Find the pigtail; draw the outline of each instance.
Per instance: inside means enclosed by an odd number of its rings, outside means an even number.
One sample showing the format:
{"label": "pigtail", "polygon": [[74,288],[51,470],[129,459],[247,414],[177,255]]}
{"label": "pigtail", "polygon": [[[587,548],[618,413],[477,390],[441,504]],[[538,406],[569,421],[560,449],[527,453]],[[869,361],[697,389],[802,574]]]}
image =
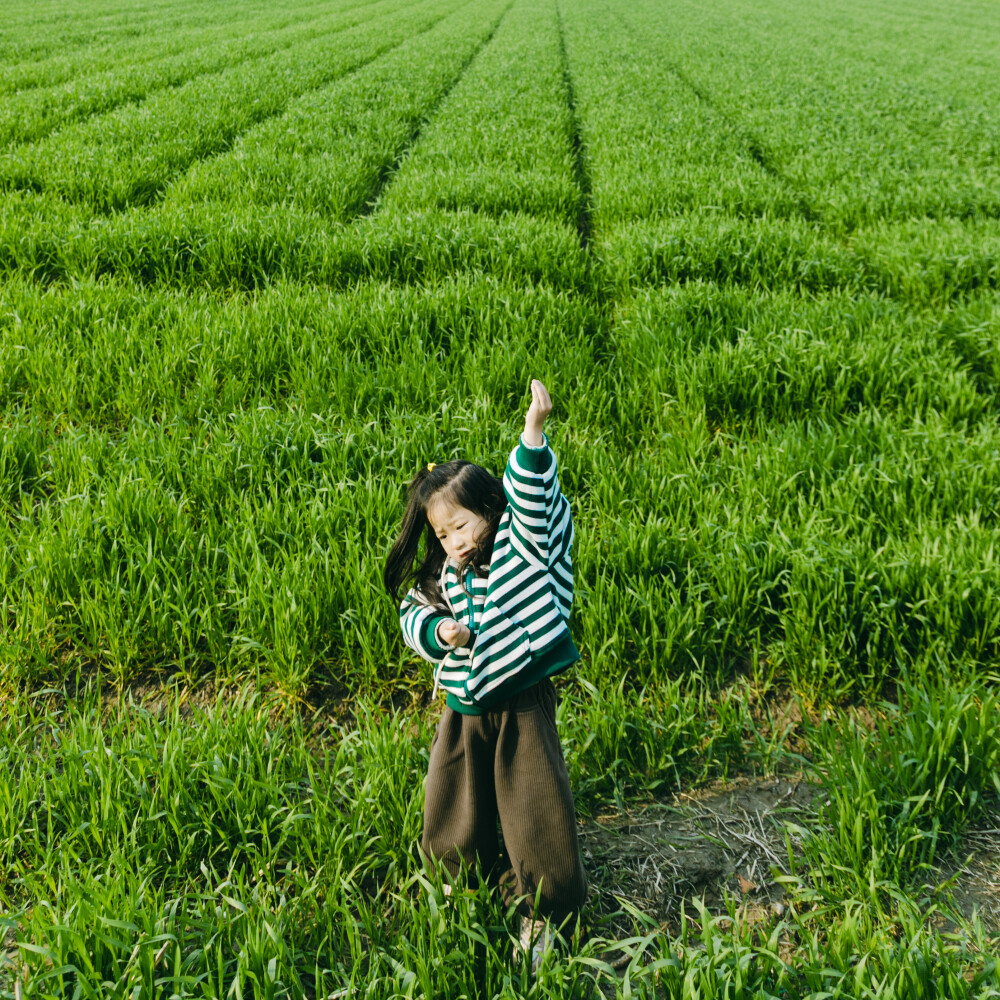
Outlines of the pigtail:
{"label": "pigtail", "polygon": [[423,507],[418,498],[419,486],[430,474],[428,469],[422,468],[409,484],[406,505],[399,534],[387,557],[383,572],[383,583],[389,595],[394,601],[398,601],[400,592],[413,574],[413,566],[418,552],[420,536],[425,530],[428,523]]}
{"label": "pigtail", "polygon": [[[383,571],[383,584],[394,601],[398,602],[400,594],[414,582],[429,604],[447,614],[451,614],[437,580],[445,559],[445,553],[436,536],[430,529],[421,495],[425,491],[421,489],[433,471],[425,466],[418,472],[409,485],[406,505],[398,537],[389,552]],[[427,550],[425,558],[415,571],[414,564],[418,557],[421,534],[426,536]]]}

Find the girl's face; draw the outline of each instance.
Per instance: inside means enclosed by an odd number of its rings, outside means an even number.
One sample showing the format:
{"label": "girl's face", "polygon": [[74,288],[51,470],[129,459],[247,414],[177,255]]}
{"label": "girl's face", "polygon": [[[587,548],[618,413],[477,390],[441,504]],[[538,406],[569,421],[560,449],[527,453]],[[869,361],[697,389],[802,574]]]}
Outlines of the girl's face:
{"label": "girl's face", "polygon": [[435,496],[427,506],[427,519],[449,558],[458,563],[473,551],[479,538],[488,531],[488,521],[466,509]]}

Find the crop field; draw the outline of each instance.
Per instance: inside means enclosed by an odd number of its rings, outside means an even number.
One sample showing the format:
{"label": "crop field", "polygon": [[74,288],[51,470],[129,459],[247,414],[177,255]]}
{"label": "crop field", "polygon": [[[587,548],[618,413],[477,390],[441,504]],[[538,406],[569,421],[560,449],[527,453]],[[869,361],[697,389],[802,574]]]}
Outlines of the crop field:
{"label": "crop field", "polygon": [[[1000,998],[1000,7],[992,0],[727,0],[243,0],[6,0],[0,37],[0,997],[620,998]],[[466,457],[500,473],[522,427],[532,377],[548,385],[556,407],[546,427],[576,524],[573,635],[583,659],[557,681],[559,729],[576,799],[591,891],[582,931],[535,976],[511,951],[515,920],[484,887],[448,897],[417,857],[429,745],[438,715],[430,665],[407,650],[380,576],[412,476],[424,464]],[[721,814],[702,804],[751,786],[757,804]]]}

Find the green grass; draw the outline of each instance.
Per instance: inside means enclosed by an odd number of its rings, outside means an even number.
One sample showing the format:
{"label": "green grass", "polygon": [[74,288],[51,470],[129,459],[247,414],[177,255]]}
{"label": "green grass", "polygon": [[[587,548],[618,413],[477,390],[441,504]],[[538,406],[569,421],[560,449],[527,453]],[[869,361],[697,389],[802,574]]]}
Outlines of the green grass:
{"label": "green grass", "polygon": [[330,20],[292,48],[245,59],[232,67],[201,75],[173,89],[156,93],[137,106],[127,105],[105,115],[61,130],[52,139],[33,143],[0,156],[0,189],[53,192],[69,202],[80,202],[91,212],[101,214],[156,202],[171,179],[196,161],[225,151],[239,134],[260,121],[283,112],[289,100],[366,64],[413,33],[429,27],[449,13],[450,5],[429,2],[400,10],[382,10],[359,25],[349,12],[346,28]]}
{"label": "green grass", "polygon": [[[351,985],[365,996],[585,996],[591,979],[613,996],[998,996],[995,930],[973,919],[944,932],[944,868],[960,859],[962,831],[990,821],[999,799],[995,668],[1000,656],[1000,428],[997,7],[977,0],[813,7],[796,0],[741,0],[726,7],[560,0],[304,0],[281,7],[157,0],[137,4],[45,1],[11,12],[0,29],[0,682],[0,913],[16,939],[24,996],[328,996]],[[379,575],[411,475],[427,462],[466,457],[500,471],[519,430],[530,378],[542,378],[556,401],[549,431],[576,522],[574,636],[584,658],[561,683],[560,726],[580,815],[593,816],[741,773],[804,767],[823,798],[789,833],[788,910],[754,925],[733,912],[697,913],[672,937],[603,889],[586,939],[532,982],[510,958],[509,918],[485,890],[450,900],[420,872],[415,853],[433,707],[429,665],[406,652]],[[207,685],[234,692],[197,715],[129,703],[126,691],[169,681],[195,697]],[[610,971],[601,939],[632,922],[628,974]],[[307,707],[333,702],[351,722],[322,725]],[[116,695],[62,696],[85,677]],[[781,722],[785,703],[801,704],[802,724]]]}
{"label": "green grass", "polygon": [[[257,693],[223,692],[205,709],[184,710],[169,696],[152,711],[126,699],[105,701],[90,687],[68,701],[49,692],[10,700],[3,725],[0,782],[0,895],[21,965],[26,996],[224,995],[244,990],[255,996],[327,995],[348,985],[363,995],[585,997],[596,982],[617,996],[662,996],[722,983],[728,996],[876,996],[922,996],[934,988],[954,997],[991,996],[1000,984],[995,964],[979,950],[988,940],[975,922],[965,937],[941,935],[903,891],[901,857],[926,877],[946,825],[955,833],[975,817],[1000,780],[993,719],[997,700],[976,681],[950,691],[941,705],[922,691],[926,678],[911,688],[897,727],[885,725],[868,738],[850,764],[823,755],[834,737],[827,728],[813,735],[832,800],[816,819],[804,856],[814,864],[789,880],[788,913],[756,926],[694,911],[675,939],[634,911],[634,937],[617,940],[618,953],[633,957],[622,980],[608,965],[598,916],[572,953],[552,956],[534,983],[510,952],[515,920],[485,887],[447,899],[416,858],[431,718],[420,712],[386,712],[359,700],[347,728],[294,714],[281,720]],[[620,692],[607,697],[592,687],[564,686],[559,725],[584,812],[636,789],[625,777],[649,781],[661,792],[731,762],[755,743],[738,708],[707,730],[700,696],[677,688],[634,700]],[[893,845],[855,841],[859,813],[870,805],[891,814]],[[588,776],[595,764],[605,767],[600,781]]]}
{"label": "green grass", "polygon": [[347,12],[346,16],[331,18],[308,18],[308,8],[290,24],[288,12],[274,17],[275,28],[269,30],[269,20],[261,20],[259,33],[249,38],[236,34],[229,24],[220,31],[179,32],[170,39],[181,51],[165,57],[163,46],[144,37],[133,56],[136,61],[123,72],[120,48],[96,63],[104,72],[79,75],[86,66],[67,58],[59,62],[48,77],[39,75],[34,87],[26,86],[31,78],[26,71],[12,81],[13,97],[5,101],[5,119],[0,131],[0,141],[5,145],[34,142],[70,122],[148,99],[156,90],[178,87],[194,78],[258,56],[303,44],[333,28],[348,28],[372,15],[369,9]]}

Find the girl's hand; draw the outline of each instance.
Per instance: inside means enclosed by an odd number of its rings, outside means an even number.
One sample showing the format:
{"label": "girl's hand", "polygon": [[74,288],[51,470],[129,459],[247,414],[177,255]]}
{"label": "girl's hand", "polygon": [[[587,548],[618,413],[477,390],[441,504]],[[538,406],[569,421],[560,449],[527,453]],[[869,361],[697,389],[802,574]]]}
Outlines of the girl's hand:
{"label": "girl's hand", "polygon": [[542,429],[545,420],[552,410],[552,402],[548,392],[542,382],[538,380],[532,380],[531,386],[532,398],[525,420],[524,440],[526,444],[532,447],[539,447],[543,444]]}
{"label": "girl's hand", "polygon": [[454,647],[462,647],[467,646],[472,636],[471,630],[466,626],[461,624],[454,620],[447,620],[438,625],[438,631],[441,639],[445,642]]}

